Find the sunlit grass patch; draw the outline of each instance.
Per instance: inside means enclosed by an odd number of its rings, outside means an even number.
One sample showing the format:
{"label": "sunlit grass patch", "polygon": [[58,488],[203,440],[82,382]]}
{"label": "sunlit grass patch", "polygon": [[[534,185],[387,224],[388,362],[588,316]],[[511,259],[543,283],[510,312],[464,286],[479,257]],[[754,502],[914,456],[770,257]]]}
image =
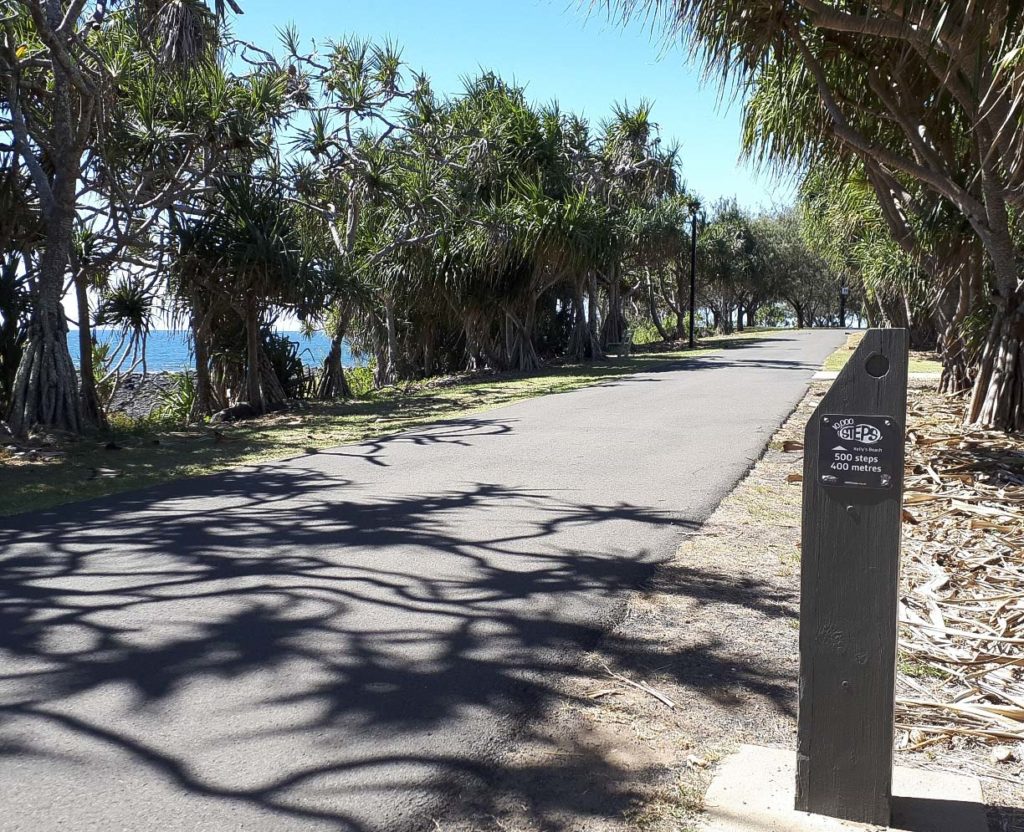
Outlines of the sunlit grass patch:
{"label": "sunlit grass patch", "polygon": [[[864,335],[863,331],[850,333],[845,344],[841,346],[827,358],[824,364],[824,371],[839,371],[845,366],[856,349]],[[941,374],[942,367],[937,355],[933,352],[911,351],[909,361],[909,372],[923,374]]]}

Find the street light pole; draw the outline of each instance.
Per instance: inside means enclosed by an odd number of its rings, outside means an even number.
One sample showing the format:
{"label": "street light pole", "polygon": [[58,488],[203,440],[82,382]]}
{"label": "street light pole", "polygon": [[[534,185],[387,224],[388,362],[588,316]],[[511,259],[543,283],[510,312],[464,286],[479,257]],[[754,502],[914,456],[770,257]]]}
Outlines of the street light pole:
{"label": "street light pole", "polygon": [[696,281],[697,237],[697,227],[698,217],[696,207],[691,207],[691,243],[689,317],[689,332],[688,345],[690,349],[695,349],[695,313],[696,305],[695,301]]}

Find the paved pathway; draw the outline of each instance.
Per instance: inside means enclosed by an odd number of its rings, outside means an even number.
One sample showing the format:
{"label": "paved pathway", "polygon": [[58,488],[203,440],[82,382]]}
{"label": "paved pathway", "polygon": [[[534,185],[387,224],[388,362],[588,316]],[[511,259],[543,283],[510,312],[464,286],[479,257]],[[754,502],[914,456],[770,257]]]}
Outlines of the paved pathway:
{"label": "paved pathway", "polygon": [[158,830],[162,832],[334,830],[390,832],[425,824],[437,806],[498,769],[511,732],[549,695],[548,680],[572,666],[614,617],[623,599],[726,494],[800,397],[825,356],[845,339],[840,331],[770,334],[716,354],[571,393],[539,398],[389,438],[17,518],[0,528],[0,830]]}

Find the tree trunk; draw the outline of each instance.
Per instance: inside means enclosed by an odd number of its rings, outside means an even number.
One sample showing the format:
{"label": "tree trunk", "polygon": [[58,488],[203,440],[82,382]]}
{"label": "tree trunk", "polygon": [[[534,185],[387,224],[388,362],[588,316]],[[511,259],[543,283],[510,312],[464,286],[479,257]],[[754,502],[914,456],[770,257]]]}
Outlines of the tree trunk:
{"label": "tree trunk", "polygon": [[873,328],[878,326],[881,317],[880,312],[880,308],[876,300],[871,293],[865,291],[864,296],[863,307],[866,314],[867,326]]}
{"label": "tree trunk", "polygon": [[9,416],[9,428],[18,436],[37,426],[53,428],[79,434],[84,426],[78,393],[77,377],[67,344],[67,325],[61,303],[61,296],[71,245],[72,211],[58,205],[53,210],[49,219],[43,253],[40,259],[39,272],[29,328],[29,337],[17,371]]}
{"label": "tree trunk", "polygon": [[260,380],[261,397],[263,405],[263,411],[269,411],[281,409],[287,400],[287,394],[264,347],[261,338],[258,343]]}
{"label": "tree trunk", "polygon": [[435,343],[436,331],[434,327],[428,326],[422,336],[422,369],[424,377],[429,377],[434,375],[435,358]]}
{"label": "tree trunk", "polygon": [[1017,293],[1004,302],[999,303],[983,349],[966,418],[967,423],[990,429],[1006,431],[1024,431],[1024,298]]}
{"label": "tree trunk", "polygon": [[887,326],[897,328],[905,328],[910,330],[910,322],[907,314],[907,310],[902,296],[895,298],[887,295],[883,295],[878,298],[879,305],[884,319]]}
{"label": "tree trunk", "polygon": [[[942,364],[942,371],[939,387],[941,393],[955,394],[966,392],[971,386],[971,364],[969,351],[962,334],[962,324],[970,309],[974,306],[975,296],[974,285],[976,280],[972,263],[960,270],[959,280],[947,282],[936,304],[935,313],[937,336],[937,348]],[[976,263],[981,266],[980,257]]]}
{"label": "tree trunk", "polygon": [[[600,353],[599,324],[598,284],[596,275],[592,273],[589,277],[587,291],[587,301],[588,307],[587,322],[592,342],[598,345],[598,353]],[[595,353],[595,358],[604,356]]]}
{"label": "tree trunk", "polygon": [[371,337],[376,363],[374,374],[374,383],[377,388],[382,388],[391,382],[387,381],[391,376],[386,334],[382,336],[383,324],[375,313],[370,319]]}
{"label": "tree trunk", "polygon": [[78,334],[80,361],[79,370],[79,398],[81,411],[84,421],[102,429],[107,429],[107,421],[98,397],[95,381],[95,371],[92,352],[93,343],[91,333],[90,312],[88,296],[88,281],[85,271],[79,268],[76,273],[74,279],[78,312]]}
{"label": "tree trunk", "polygon": [[388,296],[384,301],[386,341],[386,349],[387,357],[384,368],[380,372],[380,386],[393,384],[399,379],[399,348],[397,334],[397,326],[395,316],[394,301]]}
{"label": "tree trunk", "polygon": [[209,350],[209,336],[206,313],[196,311],[196,299],[193,297],[193,311],[190,317],[190,325],[192,330],[196,378],[196,396],[189,417],[189,421],[199,421],[213,412],[213,393],[210,373]]}
{"label": "tree trunk", "polygon": [[[85,425],[79,401],[77,377],[67,344],[67,323],[60,303],[72,245],[72,227],[76,210],[77,188],[84,148],[83,138],[91,122],[91,103],[75,92],[66,70],[58,59],[51,56],[49,63],[52,70],[53,122],[47,136],[46,161],[49,167],[49,206],[44,209],[45,236],[31,311],[28,340],[16,375],[9,417],[9,427],[17,435],[23,435],[35,425],[80,433]],[[48,0],[45,9],[48,25],[55,30],[59,28],[65,12],[64,3]]]}
{"label": "tree trunk", "polygon": [[[667,342],[672,340],[672,336],[668,333],[663,324],[657,306],[653,283],[648,272],[647,276],[648,300],[649,312],[652,322],[663,340]],[[681,314],[677,326],[677,332],[683,328],[683,319]],[[682,339],[682,335],[677,336]]]}
{"label": "tree trunk", "polygon": [[[676,328],[676,339],[681,340],[689,338],[686,326],[687,322],[685,318],[683,299],[685,296],[689,301],[689,284],[681,261],[677,261],[674,266],[675,270],[677,299],[678,306]],[[672,340],[666,337],[665,340]]]}
{"label": "tree trunk", "polygon": [[940,392],[954,395],[964,393],[971,389],[971,369],[964,341],[955,330],[949,329],[943,333],[941,337],[940,358],[942,367],[939,385]]}
{"label": "tree trunk", "polygon": [[541,364],[533,342],[533,332],[536,315],[536,299],[530,299],[521,319],[507,311],[505,318],[508,367],[523,372],[530,372],[539,368]]}
{"label": "tree trunk", "polygon": [[486,326],[485,318],[478,308],[472,307],[466,311],[463,322],[463,327],[466,343],[466,369],[472,372],[478,371],[489,365],[489,352],[484,344],[485,338],[484,330]]}
{"label": "tree trunk", "polygon": [[329,353],[325,359],[317,391],[317,398],[321,400],[330,400],[338,398],[349,399],[352,395],[351,389],[345,376],[342,360],[342,349],[349,322],[348,314],[343,311],[339,311],[336,319]]}
{"label": "tree trunk", "polygon": [[732,307],[726,304],[719,309],[714,311],[715,329],[721,334],[732,334],[734,321]]}
{"label": "tree trunk", "polygon": [[250,298],[246,303],[245,318],[247,351],[246,370],[246,394],[248,402],[255,412],[260,413],[265,412],[265,404],[261,387],[261,372],[260,359],[261,353],[259,341],[259,311],[255,298]]}
{"label": "tree trunk", "polygon": [[5,414],[10,404],[17,370],[27,337],[21,298],[17,285],[22,258],[15,252],[6,252],[0,276],[0,359],[0,412]]}
{"label": "tree trunk", "polygon": [[786,302],[792,307],[796,320],[796,325],[798,329],[802,329],[805,327],[806,319],[805,309],[803,304],[791,299],[786,299]]}
{"label": "tree trunk", "polygon": [[745,311],[743,305],[737,305],[737,332],[744,332],[744,313]]}
{"label": "tree trunk", "polygon": [[[566,353],[568,357],[580,361],[600,359],[604,356],[590,316],[595,313],[586,311],[589,300],[584,298],[584,286],[586,282],[586,277],[575,281],[573,285],[573,327]],[[593,310],[595,305],[591,304],[589,309]]]}
{"label": "tree trunk", "polygon": [[608,291],[608,313],[602,324],[601,335],[602,346],[622,343],[626,337],[626,323],[622,308],[622,297],[618,267],[614,266],[609,270]]}

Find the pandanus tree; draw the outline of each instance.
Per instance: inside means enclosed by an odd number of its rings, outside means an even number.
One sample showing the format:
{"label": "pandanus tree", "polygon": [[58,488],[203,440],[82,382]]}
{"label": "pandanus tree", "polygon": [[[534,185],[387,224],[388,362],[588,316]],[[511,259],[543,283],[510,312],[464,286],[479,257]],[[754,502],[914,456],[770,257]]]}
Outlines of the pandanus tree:
{"label": "pandanus tree", "polygon": [[329,235],[325,234],[321,216],[315,211],[309,211],[292,201],[291,208],[297,236],[305,263],[302,272],[302,289],[292,306],[292,311],[310,333],[319,327],[330,341],[314,394],[320,400],[349,398],[352,394],[343,366],[343,353],[345,345],[350,342],[355,318],[361,311],[372,307],[372,290],[365,273],[358,271],[356,260],[340,255]]}
{"label": "pandanus tree", "polygon": [[[19,433],[39,425],[79,432],[95,419],[94,401],[80,399],[76,375],[66,343],[67,326],[60,301],[67,278],[72,275],[78,288],[80,325],[88,327],[87,283],[121,263],[129,249],[147,246],[172,207],[204,184],[204,180],[224,159],[224,128],[237,123],[232,106],[237,103],[216,55],[227,5],[238,11],[232,0],[207,5],[201,0],[172,0],[166,3],[128,2],[110,10],[101,2],[90,12],[82,0],[20,0],[6,5],[0,33],[0,135],[10,137],[9,150],[17,156],[31,183],[26,202],[38,211],[43,231],[33,265],[27,342],[16,377],[8,413],[11,428]],[[76,225],[95,238],[89,258],[76,257]],[[230,141],[249,141],[247,127],[243,124]]]}
{"label": "pandanus tree", "polygon": [[[237,44],[238,55],[258,74],[288,78],[291,164],[285,175],[287,198],[299,211],[307,241],[330,241],[331,256],[320,247],[312,261],[322,264],[332,286],[310,317],[325,323],[335,345],[321,385],[323,396],[345,391],[337,361],[342,336],[375,358],[378,385],[443,369],[484,366],[528,370],[539,365],[538,336],[555,318],[569,322],[570,356],[598,357],[597,324],[612,321],[621,339],[623,301],[637,286],[634,272],[649,265],[650,235],[640,231],[642,212],[660,210],[662,200],[677,193],[674,151],[660,148],[648,106],[620,109],[600,140],[591,140],[585,123],[552,107],[532,107],[522,90],[487,72],[466,81],[462,95],[436,99],[424,77],[408,71],[395,47],[351,39],[330,43],[321,51],[304,51],[295,30],[282,32],[282,57],[250,44]],[[608,303],[598,311],[602,285]]]}
{"label": "pandanus tree", "polygon": [[756,259],[757,281],[769,297],[789,307],[789,318],[800,328],[831,323],[831,314],[836,313],[841,287],[845,284],[852,289],[848,299],[848,312],[855,314],[862,312],[862,292],[856,281],[848,258],[842,256],[843,243],[837,243],[833,250],[836,256],[830,259],[823,256],[818,236],[807,231],[813,226],[818,231],[810,211],[805,205],[766,212],[752,220],[751,230],[756,242]]}
{"label": "pandanus tree", "polygon": [[554,287],[571,281],[578,275],[592,272],[602,261],[602,256],[608,247],[609,228],[599,205],[582,192],[564,194],[557,198],[545,194],[542,182],[524,179],[513,181],[510,190],[494,213],[483,220],[484,232],[474,237],[480,244],[472,254],[475,270],[489,285],[501,311],[499,323],[501,353],[504,367],[521,371],[535,369],[541,361],[535,347],[541,299]]}
{"label": "pandanus tree", "polygon": [[[303,50],[298,32],[290,26],[280,34],[285,56],[281,57],[248,43],[235,44],[242,61],[252,64],[258,74],[288,78],[290,105],[287,111],[296,135],[291,143],[296,157],[293,187],[302,205],[320,216],[339,254],[346,258],[355,251],[363,209],[395,194],[391,177],[405,161],[410,144],[401,140],[418,128],[425,138],[434,102],[427,78],[409,71],[393,43],[376,44],[355,38],[329,42],[324,52]],[[391,248],[415,244],[421,239],[405,234],[392,241]]]}
{"label": "pandanus tree", "polygon": [[827,259],[833,269],[847,275],[852,283],[860,285],[876,322],[908,329],[911,335],[911,347],[917,349],[935,348],[936,334],[927,277],[918,258],[901,248],[891,235],[871,186],[862,175],[833,168],[820,167],[808,172],[800,188],[801,232],[816,252]]}
{"label": "pandanus tree", "polygon": [[177,283],[183,293],[197,299],[205,296],[223,310],[230,309],[244,328],[245,357],[244,400],[258,413],[283,402],[286,394],[275,375],[261,337],[274,309],[303,307],[305,297],[322,292],[319,279],[323,275],[307,260],[293,203],[286,200],[283,186],[272,173],[257,170],[238,175],[217,177],[212,183],[216,193],[206,213],[196,221],[181,225]]}
{"label": "pandanus tree", "polygon": [[291,101],[288,113],[293,134],[289,197],[320,225],[321,233],[334,247],[332,272],[358,291],[349,299],[333,291],[327,315],[335,334],[361,322],[367,340],[372,341],[381,384],[396,380],[400,361],[398,350],[397,294],[404,289],[405,275],[396,266],[404,250],[422,246],[438,238],[440,231],[425,221],[425,208],[435,214],[439,203],[406,198],[414,193],[407,186],[416,173],[441,161],[432,119],[435,102],[426,78],[409,70],[393,43],[375,44],[356,38],[328,42],[324,50],[304,50],[298,32],[290,26],[281,32],[281,57],[253,44],[235,44],[241,60],[253,66],[255,73],[288,78]]}
{"label": "pandanus tree", "polygon": [[530,106],[522,89],[506,83],[493,74],[486,73],[467,82],[464,95],[440,108],[436,118],[452,138],[445,142],[444,155],[452,160],[437,172],[452,205],[446,225],[443,272],[447,277],[447,295],[454,311],[462,319],[472,363],[480,361],[505,369],[528,370],[539,365],[534,339],[540,296],[564,278],[570,255],[561,233],[567,231],[565,159],[561,156],[561,116],[556,110],[542,111]]}
{"label": "pandanus tree", "polygon": [[[273,146],[271,131],[288,99],[287,79],[264,74],[241,77],[227,73],[209,50],[193,57],[187,67],[133,64],[133,72],[120,74],[116,118],[112,118],[81,177],[90,199],[78,209],[76,221],[77,241],[71,256],[71,273],[78,306],[81,380],[80,402],[88,422],[103,423],[91,382],[93,371],[89,354],[89,289],[95,289],[105,303],[103,287],[111,274],[132,275],[131,286],[145,286],[150,297],[165,293],[174,212],[192,213],[202,210],[215,172],[248,169],[254,159],[265,157]],[[130,51],[134,43],[134,30],[108,32],[110,40],[117,33],[119,48]]]}
{"label": "pandanus tree", "polygon": [[[974,296],[973,268],[961,269],[949,302],[941,298],[947,287],[942,274],[927,267],[934,302],[970,313],[982,311],[990,321],[973,363],[974,386],[966,417],[969,422],[1009,430],[1024,428],[1024,283],[1020,277],[1024,242],[1014,220],[1024,199],[1024,124],[1019,91],[1024,74],[1024,8],[1008,0],[953,5],[943,0],[863,4],[802,0],[781,4],[773,0],[679,0],[669,3],[628,0],[618,5],[627,12],[654,11],[702,55],[709,70],[752,91],[747,108],[749,148],[785,166],[843,161],[862,165],[893,239],[922,262],[940,251],[919,238],[919,223],[932,215],[932,198],[957,213],[984,252],[984,296]],[[956,251],[971,251],[954,240]]]}
{"label": "pandanus tree", "polygon": [[[689,236],[687,231],[695,198],[682,192],[659,199],[653,205],[634,209],[627,216],[626,230],[627,268],[636,278],[635,287],[644,289],[647,315],[663,340],[668,341],[684,337],[689,296],[688,264],[689,260]],[[675,327],[670,330],[662,318],[662,309],[677,316]]]}
{"label": "pandanus tree", "polygon": [[[327,206],[326,224],[348,268],[369,291],[355,307],[353,337],[376,357],[378,383],[458,365],[527,370],[538,366],[537,333],[553,315],[571,319],[569,355],[600,356],[596,335],[597,318],[621,320],[622,289],[613,302],[619,316],[598,313],[598,277],[614,273],[618,288],[627,278],[623,271],[634,253],[632,231],[638,212],[655,208],[674,184],[674,153],[660,151],[647,107],[620,110],[616,124],[608,128],[608,146],[591,140],[585,123],[553,107],[535,108],[521,90],[488,72],[467,81],[462,95],[446,100],[435,100],[422,78],[405,94],[389,54],[349,43],[331,65],[343,69],[345,79],[364,77],[363,132],[350,142],[345,114],[338,114],[335,128],[318,115],[303,134],[299,145],[304,155],[299,198],[311,208]],[[392,93],[377,92],[385,66]],[[338,85],[327,98],[340,108]],[[344,165],[335,156],[345,147]]]}
{"label": "pandanus tree", "polygon": [[563,117],[554,107],[539,111],[528,104],[522,91],[486,73],[467,82],[464,96],[409,110],[401,134],[394,133],[379,149],[387,159],[376,167],[384,173],[364,202],[350,255],[357,271],[367,278],[377,299],[376,308],[362,310],[359,338],[376,354],[379,382],[447,366],[455,370],[461,365],[532,369],[540,361],[534,344],[541,297],[580,270],[587,246],[592,247],[592,198],[569,177],[569,160],[563,144]]}
{"label": "pandanus tree", "polygon": [[[635,107],[616,105],[611,118],[605,123],[599,150],[600,162],[593,185],[595,191],[617,223],[618,253],[606,263],[600,274],[607,291],[607,309],[602,322],[601,333],[604,344],[621,342],[626,337],[626,323],[623,311],[624,301],[642,285],[642,280],[628,274],[625,268],[629,259],[630,225],[634,224],[637,212],[655,210],[661,200],[678,196],[681,190],[677,171],[678,149],[674,147],[662,148],[656,125],[651,118],[652,108],[650,102],[642,101]],[[676,232],[680,241],[683,230],[681,224]]]}
{"label": "pandanus tree", "polygon": [[33,279],[28,337],[13,387],[9,415],[10,426],[17,434],[38,423],[78,432],[82,426],[75,374],[65,338],[66,326],[61,305],[63,284],[70,257],[78,185],[86,149],[92,139],[102,88],[110,83],[110,76],[86,47],[91,25],[56,0],[5,5],[0,46],[0,74],[5,82],[0,100],[0,131],[10,138],[9,148],[32,179],[31,200],[37,203],[43,229],[41,251]]}
{"label": "pandanus tree", "polygon": [[720,199],[712,208],[709,220],[700,237],[698,249],[699,266],[704,286],[703,300],[711,311],[716,328],[723,332],[732,332],[735,327],[742,330],[746,314],[752,312],[751,307],[762,302],[770,288],[759,255],[760,240],[755,231],[753,218],[732,199]]}
{"label": "pandanus tree", "polygon": [[[637,289],[645,289],[647,314],[664,340],[682,339],[685,333],[690,299],[690,226],[695,208],[700,202],[681,188],[676,193],[664,196],[653,204],[634,209],[627,215],[625,268],[630,277],[630,295],[635,296]],[[670,330],[667,324],[660,321],[662,311],[676,315],[675,326]]]}

